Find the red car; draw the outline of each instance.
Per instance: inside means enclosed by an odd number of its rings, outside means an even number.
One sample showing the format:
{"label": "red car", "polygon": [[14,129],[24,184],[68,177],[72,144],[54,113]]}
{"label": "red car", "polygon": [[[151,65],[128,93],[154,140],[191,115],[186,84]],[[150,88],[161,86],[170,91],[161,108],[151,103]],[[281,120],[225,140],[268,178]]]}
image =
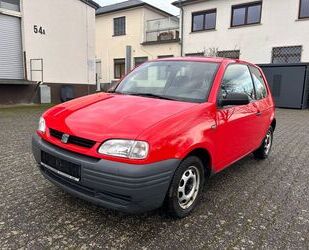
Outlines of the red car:
{"label": "red car", "polygon": [[40,117],[39,128],[33,139],[33,153],[43,175],[53,183],[68,192],[78,197],[106,207],[131,213],[141,212],[154,209],[166,204],[171,214],[177,217],[184,217],[194,209],[201,194],[206,178],[222,170],[251,153],[258,159],[265,159],[270,153],[276,124],[274,104],[265,76],[259,67],[245,61],[216,58],[171,58],[147,62],[134,70],[124,78],[111,93],[99,93],[70,101],[51,108]]}

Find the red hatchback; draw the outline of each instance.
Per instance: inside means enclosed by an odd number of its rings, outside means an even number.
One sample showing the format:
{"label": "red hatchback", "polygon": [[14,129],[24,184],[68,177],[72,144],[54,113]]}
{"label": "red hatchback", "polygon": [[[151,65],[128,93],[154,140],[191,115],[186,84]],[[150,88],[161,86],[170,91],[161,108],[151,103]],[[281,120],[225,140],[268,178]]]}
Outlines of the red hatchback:
{"label": "red hatchback", "polygon": [[194,208],[202,191],[206,177],[218,172],[252,152],[258,160],[266,158],[271,150],[273,135],[276,125],[274,103],[264,75],[259,67],[243,61],[215,58],[171,58],[147,62],[134,70],[120,82],[113,92],[96,94],[77,99],[51,108],[40,119],[39,128],[33,139],[33,153],[43,175],[49,180],[66,191],[78,197],[106,207],[132,213],[147,211],[160,207],[165,201],[169,210],[174,216],[183,217],[189,214]]}

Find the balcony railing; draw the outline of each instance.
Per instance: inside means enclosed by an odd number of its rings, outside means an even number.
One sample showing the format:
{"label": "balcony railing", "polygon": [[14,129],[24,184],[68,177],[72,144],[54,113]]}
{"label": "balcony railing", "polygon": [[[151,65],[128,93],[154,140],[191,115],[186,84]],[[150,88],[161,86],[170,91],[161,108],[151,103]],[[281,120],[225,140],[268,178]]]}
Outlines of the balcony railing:
{"label": "balcony railing", "polygon": [[179,39],[179,19],[176,17],[169,17],[171,18],[166,18],[160,19],[150,20],[146,22],[145,39],[144,44],[151,43],[161,43],[178,41]]}

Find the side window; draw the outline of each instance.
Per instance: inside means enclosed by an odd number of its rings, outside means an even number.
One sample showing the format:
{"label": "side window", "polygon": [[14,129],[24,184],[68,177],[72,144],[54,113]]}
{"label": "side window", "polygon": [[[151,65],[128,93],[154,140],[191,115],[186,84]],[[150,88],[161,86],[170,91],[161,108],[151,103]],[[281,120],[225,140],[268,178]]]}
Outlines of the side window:
{"label": "side window", "polygon": [[261,73],[258,68],[251,66],[249,67],[252,74],[252,76],[256,91],[256,99],[259,100],[264,98],[267,97],[267,91],[266,84]]}
{"label": "side window", "polygon": [[225,72],[221,86],[219,94],[219,98],[226,98],[227,95],[231,93],[243,93],[247,95],[248,95],[250,100],[254,100],[255,98],[255,94],[254,87],[251,76],[248,66],[241,64],[233,64],[228,66]]}

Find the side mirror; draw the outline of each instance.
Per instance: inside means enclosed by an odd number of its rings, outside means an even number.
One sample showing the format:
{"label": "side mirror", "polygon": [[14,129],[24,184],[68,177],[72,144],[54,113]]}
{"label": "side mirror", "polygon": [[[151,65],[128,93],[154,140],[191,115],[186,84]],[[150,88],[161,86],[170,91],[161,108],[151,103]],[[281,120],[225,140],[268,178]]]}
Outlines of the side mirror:
{"label": "side mirror", "polygon": [[250,100],[248,95],[243,93],[229,93],[224,99],[220,99],[219,101],[219,105],[222,107],[224,106],[241,105],[246,105],[250,103]]}

